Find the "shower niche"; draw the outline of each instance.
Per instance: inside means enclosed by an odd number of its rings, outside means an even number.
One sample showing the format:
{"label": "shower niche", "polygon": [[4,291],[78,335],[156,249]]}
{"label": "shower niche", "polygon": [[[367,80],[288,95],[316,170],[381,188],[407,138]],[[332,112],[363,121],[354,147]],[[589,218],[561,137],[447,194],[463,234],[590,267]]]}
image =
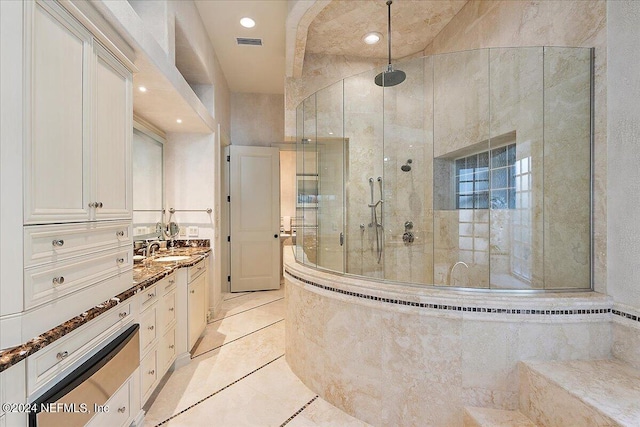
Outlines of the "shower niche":
{"label": "shower niche", "polygon": [[[436,55],[393,64],[406,73],[406,80],[393,87],[379,87],[373,82],[380,69],[349,77],[313,94],[297,108],[298,174],[317,176],[316,206],[300,206],[297,215],[303,225],[298,230],[296,257],[299,262],[326,270],[411,284],[504,290],[585,290],[591,288],[591,210],[592,101],[593,49],[564,47],[488,48]],[[370,178],[381,178],[372,200]],[[412,241],[408,244],[405,223],[412,222]],[[372,203],[378,204],[372,227]]]}

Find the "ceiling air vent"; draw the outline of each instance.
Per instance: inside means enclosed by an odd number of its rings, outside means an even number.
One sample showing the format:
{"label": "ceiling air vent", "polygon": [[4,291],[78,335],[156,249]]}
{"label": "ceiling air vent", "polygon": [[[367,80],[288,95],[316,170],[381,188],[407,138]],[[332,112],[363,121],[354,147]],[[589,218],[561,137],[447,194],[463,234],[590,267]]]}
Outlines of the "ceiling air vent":
{"label": "ceiling air vent", "polygon": [[238,37],[236,38],[238,46],[239,45],[262,46],[262,39],[254,38],[244,38]]}

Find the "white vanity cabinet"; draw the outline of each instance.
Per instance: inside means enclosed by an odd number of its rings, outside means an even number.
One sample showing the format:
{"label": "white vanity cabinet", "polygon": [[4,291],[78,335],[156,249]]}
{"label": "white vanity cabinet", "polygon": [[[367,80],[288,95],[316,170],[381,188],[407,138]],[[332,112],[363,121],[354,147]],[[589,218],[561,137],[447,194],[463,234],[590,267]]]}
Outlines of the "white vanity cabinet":
{"label": "white vanity cabinet", "polygon": [[140,309],[140,315],[139,319],[140,327],[140,364],[141,404],[143,405],[151,394],[161,376],[158,375],[157,356],[158,332],[157,328],[158,324],[158,286],[162,286],[162,280],[158,284],[141,291],[137,297]]}
{"label": "white vanity cabinet", "polygon": [[[0,373],[0,403],[18,404],[22,404],[26,403],[27,399],[25,379],[25,362],[24,360]],[[27,425],[27,413],[24,411],[13,410],[5,411],[4,405],[0,409],[0,426],[3,427]]]}
{"label": "white vanity cabinet", "polygon": [[207,280],[207,262],[208,258],[207,258],[188,268],[188,349],[191,351],[206,327],[207,321],[207,300],[206,296]]}
{"label": "white vanity cabinet", "polygon": [[160,303],[160,312],[159,316],[160,328],[160,335],[158,347],[158,367],[163,376],[167,372],[176,358],[177,353],[176,340],[176,327],[177,321],[176,310],[177,306],[176,283],[176,275],[172,274],[163,281],[164,285],[161,291],[162,295]]}
{"label": "white vanity cabinet", "polygon": [[55,2],[24,2],[26,20],[25,59],[25,90],[27,94],[25,124],[25,169],[24,224],[75,222],[102,219],[130,219],[132,211],[131,183],[132,95],[132,73],[99,43],[86,28]]}
{"label": "white vanity cabinet", "polygon": [[176,357],[176,344],[175,340],[177,315],[176,310],[176,274],[172,273],[158,282],[153,286],[142,291],[138,297],[140,309],[140,349],[141,401],[143,405],[148,399],[162,378],[170,368]]}

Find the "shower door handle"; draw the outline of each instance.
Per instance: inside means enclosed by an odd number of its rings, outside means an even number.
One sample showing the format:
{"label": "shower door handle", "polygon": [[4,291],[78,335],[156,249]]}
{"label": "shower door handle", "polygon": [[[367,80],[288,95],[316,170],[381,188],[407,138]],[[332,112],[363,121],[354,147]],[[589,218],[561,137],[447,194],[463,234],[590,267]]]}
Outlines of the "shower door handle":
{"label": "shower door handle", "polygon": [[339,242],[340,246],[343,246],[344,244],[344,235],[342,231],[339,235]]}

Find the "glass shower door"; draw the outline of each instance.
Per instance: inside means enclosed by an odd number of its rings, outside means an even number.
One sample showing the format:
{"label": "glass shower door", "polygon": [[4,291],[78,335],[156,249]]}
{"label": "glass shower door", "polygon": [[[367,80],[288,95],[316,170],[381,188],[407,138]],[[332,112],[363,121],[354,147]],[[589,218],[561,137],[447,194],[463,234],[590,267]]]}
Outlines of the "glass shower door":
{"label": "glass shower door", "polygon": [[318,187],[317,208],[317,221],[318,225],[317,238],[317,266],[343,273],[345,269],[344,254],[345,243],[344,232],[344,174],[345,140],[343,136],[343,82],[339,82],[316,93],[317,131],[317,183]]}

